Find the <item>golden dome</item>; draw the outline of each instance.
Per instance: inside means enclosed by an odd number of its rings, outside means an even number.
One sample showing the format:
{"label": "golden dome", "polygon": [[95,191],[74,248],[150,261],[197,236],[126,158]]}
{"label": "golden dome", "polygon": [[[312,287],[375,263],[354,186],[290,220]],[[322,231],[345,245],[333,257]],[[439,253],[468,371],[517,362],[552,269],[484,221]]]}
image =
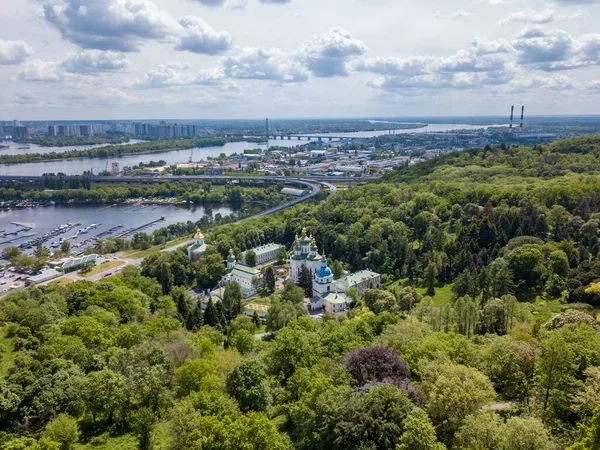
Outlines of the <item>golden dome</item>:
{"label": "golden dome", "polygon": [[303,236],[306,235],[307,231],[306,227],[303,227],[302,230],[302,234]]}
{"label": "golden dome", "polygon": [[202,239],[205,237],[199,228],[196,231],[195,236],[194,234],[194,239]]}

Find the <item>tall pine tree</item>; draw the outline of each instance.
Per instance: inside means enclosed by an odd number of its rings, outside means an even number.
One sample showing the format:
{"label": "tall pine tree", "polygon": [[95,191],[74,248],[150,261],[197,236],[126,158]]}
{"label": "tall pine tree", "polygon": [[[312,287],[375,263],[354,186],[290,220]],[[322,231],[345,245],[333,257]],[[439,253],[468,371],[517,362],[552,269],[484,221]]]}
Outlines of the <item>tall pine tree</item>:
{"label": "tall pine tree", "polygon": [[205,325],[211,326],[216,328],[219,323],[218,311],[211,297],[208,302],[206,309],[204,313],[204,319],[203,321]]}

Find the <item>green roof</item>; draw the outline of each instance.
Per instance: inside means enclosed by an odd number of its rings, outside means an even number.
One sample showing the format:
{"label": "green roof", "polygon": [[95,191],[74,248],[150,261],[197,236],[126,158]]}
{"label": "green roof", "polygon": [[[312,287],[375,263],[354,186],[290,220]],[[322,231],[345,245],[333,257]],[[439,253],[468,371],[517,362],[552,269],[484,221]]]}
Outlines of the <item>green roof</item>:
{"label": "green roof", "polygon": [[252,278],[252,277],[260,274],[260,271],[254,268],[249,267],[238,263],[230,273],[232,275],[236,275],[243,278]]}
{"label": "green roof", "polygon": [[348,299],[346,295],[342,293],[338,293],[332,292],[323,297],[323,300],[333,304],[341,304],[345,303],[349,300]]}
{"label": "green roof", "polygon": [[281,245],[273,243],[269,243],[252,249],[256,254],[258,256],[271,252],[275,250],[279,250],[280,247],[281,249]]}
{"label": "green roof", "polygon": [[63,270],[67,270],[78,267],[82,265],[90,262],[94,262],[97,259],[98,255],[96,254],[90,254],[92,255],[87,255],[83,257],[67,261],[62,266]]}
{"label": "green roof", "polygon": [[357,284],[363,281],[370,280],[380,276],[380,274],[368,270],[365,270],[350,274],[338,281],[345,284],[352,285]]}
{"label": "green roof", "polygon": [[194,244],[189,247],[188,246],[188,251],[190,251],[192,253],[201,253],[206,250],[206,244]]}

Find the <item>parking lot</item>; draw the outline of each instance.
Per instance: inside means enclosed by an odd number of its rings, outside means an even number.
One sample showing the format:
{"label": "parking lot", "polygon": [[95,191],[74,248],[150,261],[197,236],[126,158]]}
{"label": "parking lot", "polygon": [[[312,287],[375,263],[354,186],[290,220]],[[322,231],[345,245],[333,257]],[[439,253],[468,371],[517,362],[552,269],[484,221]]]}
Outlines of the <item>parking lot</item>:
{"label": "parking lot", "polygon": [[0,270],[0,294],[3,294],[9,291],[19,288],[23,287],[27,278],[30,274],[23,270],[18,271],[13,268],[9,267],[8,268]]}

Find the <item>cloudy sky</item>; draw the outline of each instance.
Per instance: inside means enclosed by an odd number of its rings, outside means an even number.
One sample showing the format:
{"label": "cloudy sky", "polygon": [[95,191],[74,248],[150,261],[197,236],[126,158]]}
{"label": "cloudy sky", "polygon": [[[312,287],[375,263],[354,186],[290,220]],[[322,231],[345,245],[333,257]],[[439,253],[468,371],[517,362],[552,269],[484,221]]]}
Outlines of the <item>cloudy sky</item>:
{"label": "cloudy sky", "polygon": [[506,114],[511,104],[526,104],[529,114],[600,114],[600,0],[375,0],[4,0],[0,12],[0,119],[112,119],[414,116],[419,115],[493,115]]}

